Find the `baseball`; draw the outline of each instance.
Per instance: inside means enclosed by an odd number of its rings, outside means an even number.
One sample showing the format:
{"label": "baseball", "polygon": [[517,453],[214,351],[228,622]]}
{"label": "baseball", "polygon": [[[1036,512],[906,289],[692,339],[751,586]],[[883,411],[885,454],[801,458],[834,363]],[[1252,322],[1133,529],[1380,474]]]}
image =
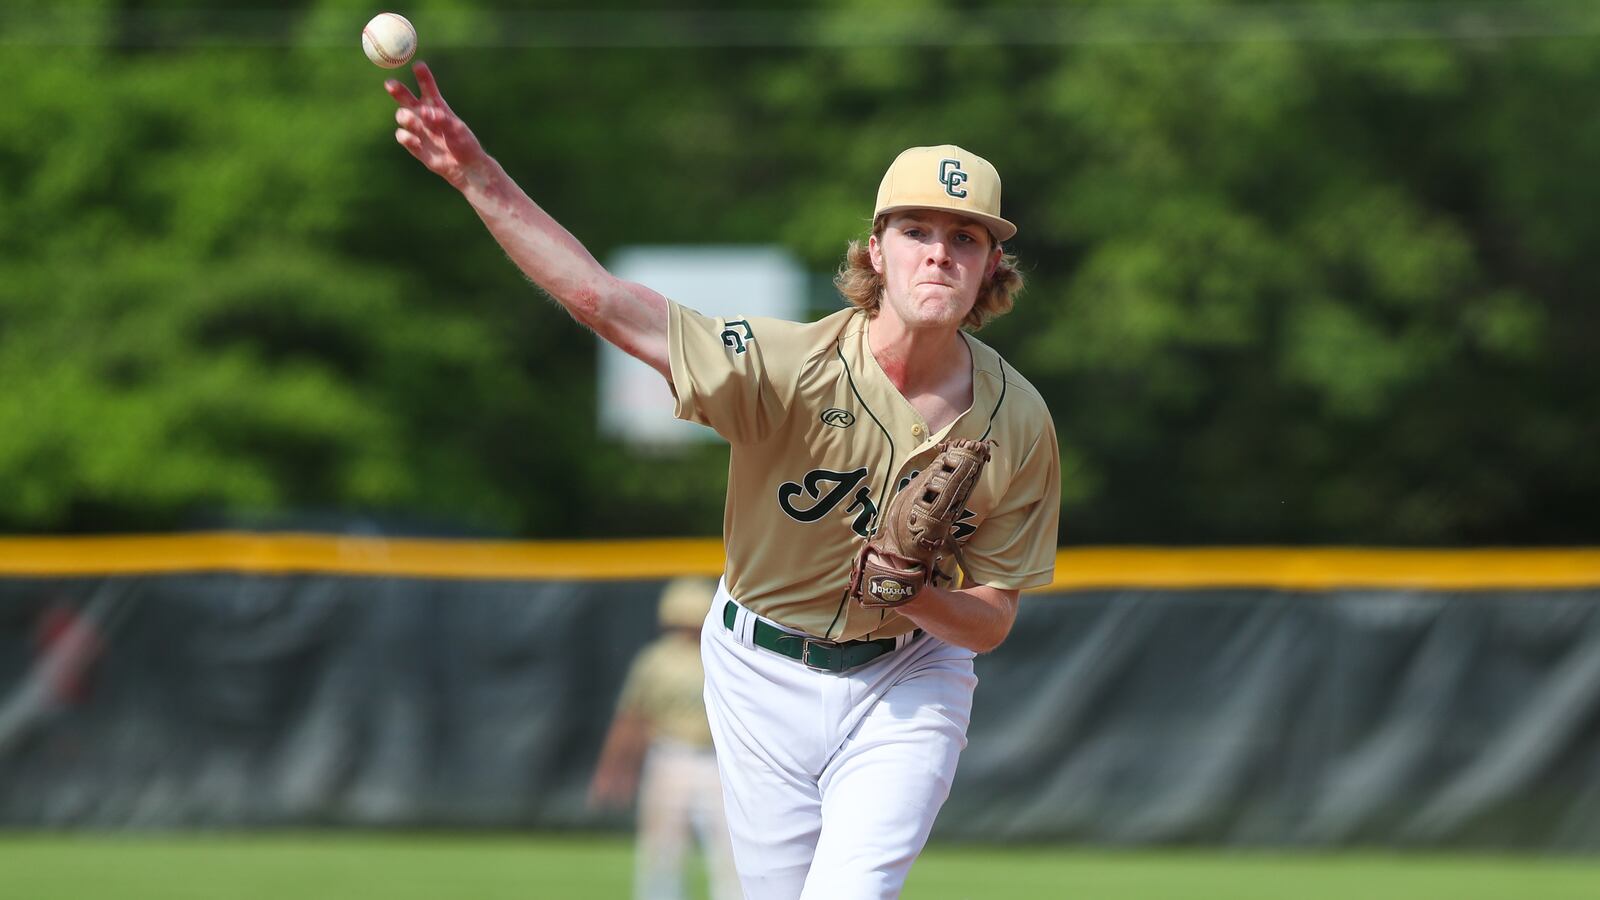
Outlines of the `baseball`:
{"label": "baseball", "polygon": [[368,58],[377,65],[386,68],[394,68],[404,65],[415,53],[417,46],[417,34],[411,23],[404,17],[396,13],[384,12],[374,17],[367,23],[362,32],[362,46]]}

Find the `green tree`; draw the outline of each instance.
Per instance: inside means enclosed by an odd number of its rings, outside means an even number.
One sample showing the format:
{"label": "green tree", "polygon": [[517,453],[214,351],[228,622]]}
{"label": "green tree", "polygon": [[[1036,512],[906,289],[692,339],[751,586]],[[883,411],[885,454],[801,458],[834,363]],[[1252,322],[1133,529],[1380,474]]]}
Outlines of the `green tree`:
{"label": "green tree", "polygon": [[[450,101],[526,189],[603,259],[622,244],[782,242],[826,280],[849,237],[864,234],[878,177],[899,148],[951,140],[998,164],[1030,287],[1015,311],[984,332],[1049,398],[1063,439],[1064,539],[1073,542],[1593,542],[1600,490],[1596,291],[1600,64],[1586,19],[1556,3],[1538,29],[1495,9],[1464,25],[1454,4],[1073,4],[823,1],[799,9],[726,2],[715,14],[683,13],[666,4],[548,3],[529,13],[437,0],[408,9]],[[352,36],[372,10],[344,0],[300,4],[271,14],[104,0],[62,19],[11,17],[13,90],[0,115],[0,440],[0,527],[18,531],[170,527],[208,510],[244,517],[307,510],[414,517],[449,527],[545,536],[717,533],[726,458],[716,446],[646,462],[594,434],[594,339],[537,296],[488,238],[468,207],[392,142],[392,106]]]}

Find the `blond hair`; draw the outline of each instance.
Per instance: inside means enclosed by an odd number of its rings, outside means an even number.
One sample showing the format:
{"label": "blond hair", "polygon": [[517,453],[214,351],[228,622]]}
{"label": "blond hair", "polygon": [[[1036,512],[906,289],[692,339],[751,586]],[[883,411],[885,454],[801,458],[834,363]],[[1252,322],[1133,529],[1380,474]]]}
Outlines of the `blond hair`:
{"label": "blond hair", "polygon": [[[867,241],[852,240],[848,245],[844,260],[834,280],[836,286],[847,302],[875,317],[881,304],[884,284],[882,276],[873,268]],[[1002,257],[994,272],[980,287],[975,303],[961,324],[975,332],[989,321],[1011,310],[1016,296],[1023,289],[1024,279],[1012,254],[1002,252]],[[889,215],[884,213],[874,220],[871,234],[881,240]],[[992,247],[1004,247],[988,232]]]}

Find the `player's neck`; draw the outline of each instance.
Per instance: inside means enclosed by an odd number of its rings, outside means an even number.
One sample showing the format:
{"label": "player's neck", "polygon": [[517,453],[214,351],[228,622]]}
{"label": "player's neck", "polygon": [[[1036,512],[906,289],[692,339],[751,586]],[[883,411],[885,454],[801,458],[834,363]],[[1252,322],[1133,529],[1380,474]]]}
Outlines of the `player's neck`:
{"label": "player's neck", "polygon": [[879,365],[894,386],[908,398],[934,393],[945,394],[953,387],[964,389],[970,385],[971,358],[969,349],[956,328],[911,329],[891,313],[880,312],[868,324],[868,344]]}

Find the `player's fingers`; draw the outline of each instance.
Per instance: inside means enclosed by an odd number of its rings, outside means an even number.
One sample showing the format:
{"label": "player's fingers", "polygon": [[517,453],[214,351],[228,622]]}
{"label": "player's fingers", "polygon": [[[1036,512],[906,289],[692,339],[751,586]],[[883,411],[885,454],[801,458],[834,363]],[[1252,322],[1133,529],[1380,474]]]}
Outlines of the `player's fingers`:
{"label": "player's fingers", "polygon": [[418,113],[419,111],[402,107],[396,110],[395,118],[397,123],[402,129],[420,135],[428,129],[428,125]]}
{"label": "player's fingers", "polygon": [[470,131],[460,119],[444,109],[427,104],[419,110],[422,123],[447,144],[455,146],[470,146],[473,140]]}
{"label": "player's fingers", "polygon": [[398,128],[395,132],[395,140],[418,158],[422,158],[423,141],[419,136],[403,128]]}
{"label": "player's fingers", "polygon": [[402,107],[411,108],[418,106],[421,102],[410,90],[407,86],[395,79],[387,79],[385,83],[385,89]]}
{"label": "player's fingers", "polygon": [[438,171],[438,165],[446,158],[437,142],[430,139],[402,129],[397,129],[395,133],[396,140],[409,152],[431,170]]}
{"label": "player's fingers", "polygon": [[436,81],[429,68],[425,62],[418,62],[413,67],[423,98],[448,110],[448,105],[440,92]]}

